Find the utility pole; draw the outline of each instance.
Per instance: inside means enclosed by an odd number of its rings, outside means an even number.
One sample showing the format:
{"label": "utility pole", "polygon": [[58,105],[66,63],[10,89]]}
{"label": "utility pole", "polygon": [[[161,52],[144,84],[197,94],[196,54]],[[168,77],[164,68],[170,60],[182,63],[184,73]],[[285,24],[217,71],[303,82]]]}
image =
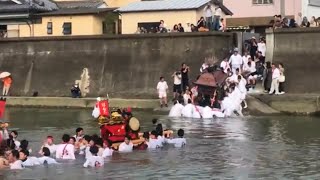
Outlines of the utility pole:
{"label": "utility pole", "polygon": [[283,18],[284,18],[286,14],[285,13],[285,0],[280,0],[280,13],[282,17]]}

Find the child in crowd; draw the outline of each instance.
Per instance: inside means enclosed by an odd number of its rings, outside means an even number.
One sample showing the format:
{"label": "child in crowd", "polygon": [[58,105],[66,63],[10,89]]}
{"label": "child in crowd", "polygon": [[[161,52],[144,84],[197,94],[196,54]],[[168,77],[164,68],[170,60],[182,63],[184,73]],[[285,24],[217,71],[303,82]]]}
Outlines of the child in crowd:
{"label": "child in crowd", "polygon": [[168,107],[167,102],[167,95],[168,87],[167,83],[164,79],[164,77],[160,77],[160,80],[157,85],[157,89],[160,101],[160,105],[162,109],[163,105],[163,102],[165,106]]}
{"label": "child in crowd", "polygon": [[130,136],[126,136],[125,139],[125,141],[119,145],[119,152],[132,152],[133,150],[133,143],[131,142],[131,138]]}
{"label": "child in crowd", "polygon": [[99,150],[100,149],[96,146],[91,146],[90,149],[90,153],[93,155],[87,159],[83,166],[86,168],[89,166],[92,167],[100,167],[104,166],[104,159],[101,157],[97,155],[97,154]]}
{"label": "child in crowd", "polygon": [[59,144],[57,147],[56,155],[56,159],[66,159],[73,160],[75,159],[74,150],[74,145],[70,144],[69,145],[70,137],[68,134],[64,134],[62,138],[62,144]]}
{"label": "child in crowd", "polygon": [[42,154],[41,153],[42,157],[38,158],[39,163],[41,164],[45,164],[45,163],[49,165],[50,164],[57,164],[56,160],[50,157],[51,154],[49,148],[45,147],[44,146],[41,150]]}
{"label": "child in crowd", "polygon": [[179,129],[177,133],[178,134],[178,138],[170,139],[168,139],[166,140],[168,144],[172,144],[175,146],[173,147],[180,148],[186,145],[186,139],[182,136],[184,136],[184,131],[183,129]]}

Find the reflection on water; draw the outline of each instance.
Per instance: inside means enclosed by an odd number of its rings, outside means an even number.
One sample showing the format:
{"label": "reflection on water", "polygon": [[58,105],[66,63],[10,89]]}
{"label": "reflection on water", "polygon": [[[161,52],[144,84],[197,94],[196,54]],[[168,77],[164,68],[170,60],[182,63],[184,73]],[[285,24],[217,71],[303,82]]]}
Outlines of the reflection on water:
{"label": "reflection on water", "polygon": [[[307,179],[320,179],[318,168],[320,145],[320,132],[318,128],[320,124],[320,119],[312,117],[294,117],[290,116],[272,117],[253,117],[222,119],[202,120],[176,118],[171,120],[167,116],[145,111],[138,111],[134,114],[140,119],[143,131],[153,129],[151,119],[158,118],[165,128],[176,130],[180,128],[184,128],[188,145],[182,149],[166,148],[155,151],[141,151],[128,154],[116,154],[112,158],[108,159],[103,169],[86,169],[81,167],[85,159],[80,158],[73,162],[65,162],[60,165],[47,167],[39,166],[14,173],[7,170],[0,171],[0,179],[104,179],[108,178],[115,179],[294,179],[298,178]],[[33,152],[37,152],[44,137],[54,135],[56,142],[60,141],[60,137],[64,133],[74,134],[75,128],[82,126],[88,134],[99,133],[97,123],[92,120],[90,116],[91,112],[87,110],[19,109],[8,109],[7,115],[11,122],[11,129],[18,129],[20,140],[24,138],[30,141]]]}

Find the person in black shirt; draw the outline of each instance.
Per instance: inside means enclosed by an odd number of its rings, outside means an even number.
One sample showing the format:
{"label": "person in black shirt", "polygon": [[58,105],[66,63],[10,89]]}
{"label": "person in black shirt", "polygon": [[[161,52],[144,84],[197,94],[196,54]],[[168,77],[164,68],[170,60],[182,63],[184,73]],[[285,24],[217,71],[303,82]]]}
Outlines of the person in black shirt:
{"label": "person in black shirt", "polygon": [[81,91],[78,84],[76,84],[71,88],[71,92],[72,98],[80,98],[81,96]]}
{"label": "person in black shirt", "polygon": [[183,26],[182,28],[182,24],[180,22],[178,25],[178,31],[181,32],[185,32]]}
{"label": "person in black shirt", "polygon": [[197,26],[198,29],[202,27],[205,27],[205,22],[204,17],[201,17],[199,21],[198,19]]}
{"label": "person in black shirt", "polygon": [[182,86],[184,93],[186,90],[186,89],[189,85],[189,77],[188,79],[189,67],[184,63],[182,63],[181,71],[182,79],[181,77],[182,81]]}

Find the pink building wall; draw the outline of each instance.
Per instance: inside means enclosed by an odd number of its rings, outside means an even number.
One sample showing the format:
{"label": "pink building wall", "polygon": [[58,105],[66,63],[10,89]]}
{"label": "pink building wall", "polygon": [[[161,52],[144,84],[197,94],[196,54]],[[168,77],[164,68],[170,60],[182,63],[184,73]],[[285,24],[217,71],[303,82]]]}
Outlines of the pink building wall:
{"label": "pink building wall", "polygon": [[[231,18],[235,18],[256,17],[262,17],[273,16],[276,14],[280,14],[280,0],[274,0],[274,3],[270,5],[254,5],[252,4],[252,0],[223,0],[224,5],[230,9],[234,14]],[[285,14],[288,15],[292,15],[297,16],[298,13],[301,12],[302,6],[302,1],[304,0],[285,0]]]}

